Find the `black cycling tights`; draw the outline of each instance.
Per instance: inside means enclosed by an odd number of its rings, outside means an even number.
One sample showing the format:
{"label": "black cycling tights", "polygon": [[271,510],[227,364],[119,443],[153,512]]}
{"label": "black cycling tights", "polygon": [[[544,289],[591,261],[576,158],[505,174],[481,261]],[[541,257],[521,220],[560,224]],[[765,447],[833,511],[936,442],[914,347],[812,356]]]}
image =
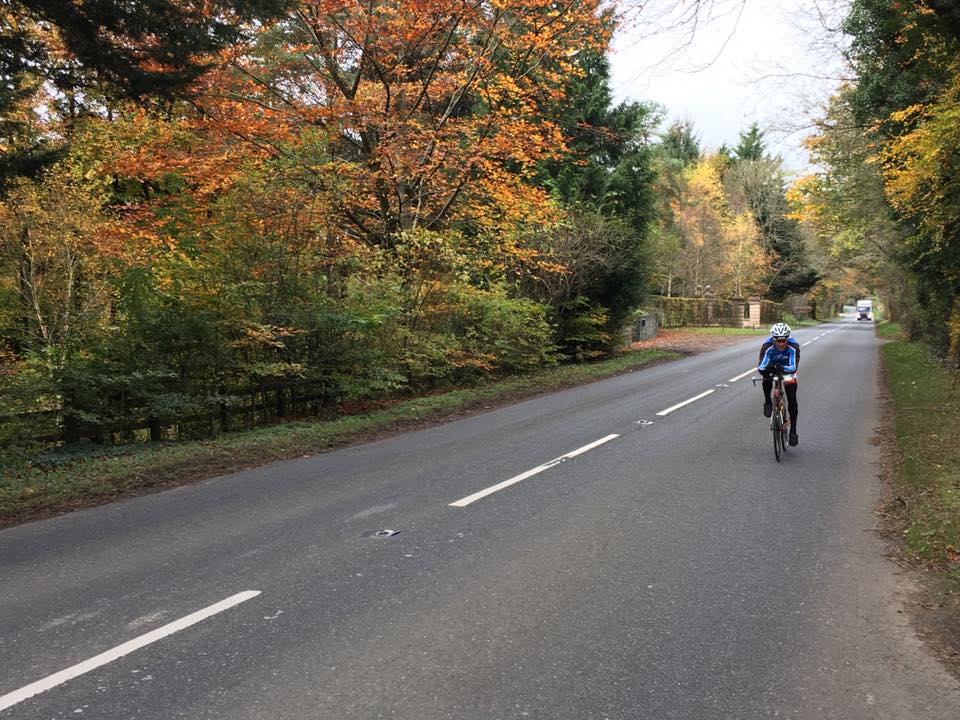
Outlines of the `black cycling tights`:
{"label": "black cycling tights", "polygon": [[[798,408],[797,397],[797,383],[784,383],[792,431],[796,433]],[[773,378],[764,378],[762,385],[765,401],[770,402],[770,398],[773,384]]]}

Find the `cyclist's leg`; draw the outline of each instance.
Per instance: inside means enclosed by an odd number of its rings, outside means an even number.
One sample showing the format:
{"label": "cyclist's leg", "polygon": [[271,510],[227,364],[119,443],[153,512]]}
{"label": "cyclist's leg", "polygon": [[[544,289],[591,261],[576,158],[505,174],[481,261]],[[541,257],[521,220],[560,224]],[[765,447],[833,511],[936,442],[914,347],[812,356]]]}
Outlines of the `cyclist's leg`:
{"label": "cyclist's leg", "polygon": [[772,378],[764,377],[762,384],[762,389],[764,397],[764,414],[767,418],[771,416],[771,410],[772,406],[771,401],[771,393],[773,382]]}
{"label": "cyclist's leg", "polygon": [[797,391],[797,383],[785,383],[784,386],[787,398],[788,412],[790,419],[792,431],[796,433],[798,412]]}
{"label": "cyclist's leg", "polygon": [[790,445],[796,445],[798,441],[797,428],[798,405],[797,396],[797,383],[785,383],[785,391],[787,396],[788,410],[790,418]]}

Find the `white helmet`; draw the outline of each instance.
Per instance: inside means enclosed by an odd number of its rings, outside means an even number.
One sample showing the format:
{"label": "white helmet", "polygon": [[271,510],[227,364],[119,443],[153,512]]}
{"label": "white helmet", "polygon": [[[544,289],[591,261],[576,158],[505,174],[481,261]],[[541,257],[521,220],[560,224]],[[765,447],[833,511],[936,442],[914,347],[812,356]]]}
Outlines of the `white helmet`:
{"label": "white helmet", "polygon": [[789,338],[791,334],[791,329],[786,323],[778,322],[771,327],[770,332],[771,336],[775,339]]}

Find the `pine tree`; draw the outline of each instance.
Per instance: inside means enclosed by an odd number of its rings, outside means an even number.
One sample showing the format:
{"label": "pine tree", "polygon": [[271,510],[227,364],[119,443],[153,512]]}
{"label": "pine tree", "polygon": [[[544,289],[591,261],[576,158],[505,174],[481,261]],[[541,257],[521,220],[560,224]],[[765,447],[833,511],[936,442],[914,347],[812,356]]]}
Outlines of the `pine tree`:
{"label": "pine tree", "polygon": [[584,218],[583,225],[608,224],[601,234],[619,239],[607,244],[614,256],[607,258],[607,271],[598,274],[584,295],[590,302],[600,304],[607,312],[607,328],[616,332],[628,314],[639,304],[646,290],[645,244],[655,213],[653,151],[649,141],[656,119],[653,107],[639,103],[612,104],[609,61],[603,53],[580,52],[577,61],[583,75],[573,80],[559,118],[569,150],[562,158],[542,164],[541,179],[567,207],[580,214],[595,215],[594,219]]}
{"label": "pine tree", "polygon": [[660,145],[661,153],[666,157],[679,161],[683,168],[698,161],[701,155],[698,139],[694,132],[692,122],[687,121],[673,123],[662,137]]}
{"label": "pine tree", "polygon": [[[253,19],[277,16],[290,4],[289,0],[241,0],[237,2],[177,2],[173,0],[153,0],[149,2],[126,2],[122,0],[17,0],[10,3],[13,12],[56,28],[65,45],[81,68],[91,72],[129,97],[138,98],[150,95],[169,96],[179,93],[207,67],[203,56],[242,39],[244,24]],[[4,27],[4,36],[9,37],[22,53],[43,56],[49,49]],[[78,79],[64,73],[51,79],[62,85]],[[5,76],[10,68],[4,67],[0,70]]]}
{"label": "pine tree", "polygon": [[766,153],[766,147],[763,140],[764,132],[760,130],[757,123],[753,123],[746,132],[741,132],[739,136],[739,143],[733,151],[733,153],[737,160],[750,160],[757,161],[762,159]]}

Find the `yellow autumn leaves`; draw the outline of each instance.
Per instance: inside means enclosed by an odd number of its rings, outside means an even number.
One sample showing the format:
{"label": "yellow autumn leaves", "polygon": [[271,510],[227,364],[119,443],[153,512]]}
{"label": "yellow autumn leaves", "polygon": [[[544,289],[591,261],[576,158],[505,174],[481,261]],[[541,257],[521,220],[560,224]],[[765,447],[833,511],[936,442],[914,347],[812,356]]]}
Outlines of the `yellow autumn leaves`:
{"label": "yellow autumn leaves", "polygon": [[770,259],[761,246],[759,228],[752,213],[727,194],[721,178],[721,160],[716,156],[707,156],[684,171],[682,190],[671,206],[680,240],[673,263],[673,271],[685,294],[702,294],[708,286],[713,294],[722,297],[743,297],[763,290],[761,280],[769,270]]}

